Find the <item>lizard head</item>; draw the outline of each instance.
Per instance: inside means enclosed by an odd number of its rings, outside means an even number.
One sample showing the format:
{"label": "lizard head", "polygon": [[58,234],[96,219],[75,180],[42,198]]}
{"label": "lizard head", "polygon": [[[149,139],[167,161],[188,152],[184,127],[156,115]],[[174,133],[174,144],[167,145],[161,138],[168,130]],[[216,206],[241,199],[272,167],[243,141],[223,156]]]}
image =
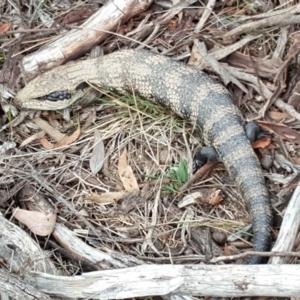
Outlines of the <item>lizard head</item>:
{"label": "lizard head", "polygon": [[84,89],[87,85],[84,81],[80,80],[80,76],[76,76],[65,67],[67,66],[62,66],[47,72],[37,77],[31,81],[22,89],[16,94],[14,101],[15,104],[22,108],[40,110],[58,110],[63,109],[69,106],[84,95]]}

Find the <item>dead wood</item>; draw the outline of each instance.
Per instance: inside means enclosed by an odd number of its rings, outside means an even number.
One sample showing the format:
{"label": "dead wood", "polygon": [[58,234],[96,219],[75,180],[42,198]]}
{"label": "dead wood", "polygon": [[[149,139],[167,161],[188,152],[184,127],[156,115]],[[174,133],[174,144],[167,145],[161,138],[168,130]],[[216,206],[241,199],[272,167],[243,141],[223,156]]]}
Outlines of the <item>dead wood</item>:
{"label": "dead wood", "polygon": [[[88,262],[97,265],[100,269],[123,268],[129,266],[133,266],[142,264],[142,262],[137,259],[133,257],[127,257],[121,254],[119,255],[115,254],[114,256],[106,253],[88,245],[78,237],[77,238],[76,234],[61,224],[57,224],[53,235],[57,242],[72,255],[79,259],[83,259]],[[127,263],[130,262],[130,265]]]}
{"label": "dead wood", "polygon": [[[291,199],[290,200],[284,215],[283,221],[275,244],[272,249],[272,251],[281,251],[285,252],[290,251],[293,249],[298,234],[300,222],[299,213],[300,215],[300,185],[298,185],[295,190]],[[270,257],[269,264],[282,264],[291,262],[291,257],[275,257]]]}
{"label": "dead wood", "polygon": [[92,272],[84,274],[80,276],[66,277],[37,273],[31,273],[26,275],[26,281],[45,293],[50,293],[53,295],[74,298],[113,299],[122,299],[130,297],[140,297],[154,295],[178,295],[224,297],[254,296],[289,297],[296,297],[300,295],[300,288],[298,283],[300,279],[300,266],[296,265],[261,265],[257,266],[235,265],[225,265],[221,266],[207,265],[144,265],[136,267],[114,270]]}
{"label": "dead wood", "polygon": [[225,34],[223,39],[228,39],[231,37],[236,36],[240,34],[260,29],[263,29],[268,27],[273,26],[281,27],[293,24],[296,24],[300,22],[300,17],[296,14],[300,12],[300,5],[298,4],[293,7],[293,9],[279,15],[272,16],[264,18],[261,20],[251,22],[241,25]]}
{"label": "dead wood", "polygon": [[58,274],[56,268],[50,258],[30,236],[23,230],[18,226],[7,220],[0,214],[0,223],[1,233],[0,240],[1,258],[2,262],[6,265],[15,273],[19,273],[23,274],[33,270],[41,272],[45,272],[49,274]]}
{"label": "dead wood", "polygon": [[0,293],[1,299],[4,299],[10,297],[13,299],[35,300],[49,300],[53,299],[49,296],[41,292],[27,283],[22,279],[21,278],[11,274],[11,273],[4,270],[5,269],[0,269]]}
{"label": "dead wood", "polygon": [[80,29],[71,30],[68,34],[60,38],[39,51],[24,57],[21,63],[21,67],[25,77],[29,80],[44,71],[64,63],[72,58],[74,59],[87,52],[94,46],[98,44],[102,41],[121,24],[125,22],[135,15],[140,13],[146,9],[151,4],[152,0],[129,0],[116,0],[112,1],[109,1],[85,22],[80,27]]}
{"label": "dead wood", "polygon": [[210,15],[215,4],[216,0],[209,0],[206,6],[205,10],[194,31],[195,33],[199,33],[208,19]]}

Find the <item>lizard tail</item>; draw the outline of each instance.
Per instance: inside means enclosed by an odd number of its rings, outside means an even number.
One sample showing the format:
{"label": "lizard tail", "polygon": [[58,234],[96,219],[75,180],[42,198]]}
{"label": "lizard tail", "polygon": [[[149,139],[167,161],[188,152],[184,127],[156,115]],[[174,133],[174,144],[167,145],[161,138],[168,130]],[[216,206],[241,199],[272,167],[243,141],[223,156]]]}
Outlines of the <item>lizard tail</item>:
{"label": "lizard tail", "polygon": [[[271,238],[272,215],[268,192],[265,185],[265,181],[257,158],[251,146],[245,147],[245,143],[251,144],[249,141],[239,142],[236,141],[234,154],[233,152],[225,154],[227,148],[226,144],[219,145],[217,151],[222,153],[221,156],[227,169],[235,180],[242,196],[246,201],[251,215],[253,232],[253,251],[268,251],[270,246]],[[257,264],[262,262],[262,257],[256,256],[252,256],[249,260],[249,264]],[[241,141],[241,136],[238,140]]]}
{"label": "lizard tail", "polygon": [[[265,183],[260,164],[242,125],[239,115],[234,116],[228,112],[227,108],[224,104],[222,112],[222,107],[218,106],[218,112],[207,114],[207,118],[204,123],[204,132],[207,131],[206,135],[210,143],[215,149],[232,177],[235,181],[238,188],[243,198],[246,200],[251,216],[253,232],[253,251],[266,251],[270,248],[271,236],[272,215],[268,192],[266,188]],[[249,261],[250,264],[257,264],[262,262],[262,258],[258,256],[252,256]]]}

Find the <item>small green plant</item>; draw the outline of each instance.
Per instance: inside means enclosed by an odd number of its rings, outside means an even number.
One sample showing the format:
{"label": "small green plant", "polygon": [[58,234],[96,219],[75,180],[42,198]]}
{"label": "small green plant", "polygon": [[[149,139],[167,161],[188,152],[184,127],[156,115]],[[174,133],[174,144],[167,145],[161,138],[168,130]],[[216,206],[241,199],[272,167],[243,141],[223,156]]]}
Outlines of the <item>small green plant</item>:
{"label": "small green plant", "polygon": [[10,108],[7,112],[7,117],[9,122],[12,122],[13,120],[13,114]]}
{"label": "small green plant", "polygon": [[155,176],[146,175],[145,177],[154,180],[156,180],[160,178],[168,178],[173,182],[169,184],[162,186],[162,190],[164,191],[168,191],[173,192],[178,191],[183,184],[189,179],[188,172],[186,161],[181,158],[179,162],[178,166],[171,166],[168,170],[168,171],[164,173],[160,172]]}
{"label": "small green plant", "polygon": [[178,166],[172,166],[166,173],[164,177],[170,178],[172,180],[177,182],[171,183],[162,187],[162,190],[167,191],[173,192],[179,190],[182,185],[188,180],[188,171],[186,161],[181,158]]}

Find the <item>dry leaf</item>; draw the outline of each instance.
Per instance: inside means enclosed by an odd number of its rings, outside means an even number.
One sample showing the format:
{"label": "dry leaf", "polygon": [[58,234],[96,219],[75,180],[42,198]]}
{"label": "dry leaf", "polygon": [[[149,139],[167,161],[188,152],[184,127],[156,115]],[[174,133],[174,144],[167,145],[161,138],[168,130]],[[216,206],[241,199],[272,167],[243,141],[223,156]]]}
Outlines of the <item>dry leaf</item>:
{"label": "dry leaf", "polygon": [[54,144],[50,142],[45,138],[41,138],[40,141],[41,145],[46,149],[49,150],[54,149]]}
{"label": "dry leaf", "polygon": [[118,166],[118,173],[125,189],[126,191],[131,192],[135,191],[139,191],[139,187],[137,183],[137,181],[133,173],[132,169],[127,163],[127,150],[125,149],[119,159]]}
{"label": "dry leaf", "polygon": [[224,253],[229,256],[230,255],[232,255],[232,251],[229,249],[227,244],[225,244],[224,249]]}
{"label": "dry leaf", "polygon": [[118,192],[110,192],[98,194],[97,193],[93,193],[85,197],[86,200],[91,200],[91,201],[103,204],[108,203],[115,203],[120,200],[121,200],[125,197],[128,192],[124,191],[120,191]]}
{"label": "dry leaf", "polygon": [[19,209],[13,209],[14,217],[29,228],[29,230],[35,234],[42,236],[47,236],[51,234],[53,232],[56,221],[56,212],[45,215],[44,213],[35,211],[30,211],[17,208]]}
{"label": "dry leaf", "polygon": [[263,140],[258,140],[253,143],[252,142],[252,147],[255,149],[260,148],[264,148],[268,147],[271,143],[271,138],[272,137],[268,136]]}
{"label": "dry leaf", "polygon": [[50,142],[45,138],[40,139],[40,141],[42,145],[45,149],[53,149],[58,148],[64,146],[66,146],[72,143],[77,140],[80,135],[80,128],[78,128],[74,133],[69,136],[65,136],[60,142],[56,143],[52,143]]}
{"label": "dry leaf", "polygon": [[222,193],[221,190],[217,189],[210,189],[202,188],[202,189],[196,192],[187,195],[183,197],[181,201],[178,202],[178,207],[180,208],[184,207],[188,205],[197,204],[201,203],[201,205],[218,205],[223,199]]}
{"label": "dry leaf", "polygon": [[281,59],[273,59],[275,58],[268,59],[260,57],[256,57],[236,51],[235,51],[227,57],[226,61],[229,65],[240,68],[247,71],[244,72],[257,75],[260,77],[272,79],[275,77],[282,67],[284,63]]}
{"label": "dry leaf", "polygon": [[8,31],[11,26],[11,23],[4,23],[0,25],[0,34],[4,33],[4,32]]}
{"label": "dry leaf", "polygon": [[105,150],[103,141],[99,131],[95,129],[94,134],[94,145],[90,161],[90,167],[92,174],[95,174],[99,172],[102,168],[105,161]]}
{"label": "dry leaf", "polygon": [[47,122],[40,118],[32,118],[36,125],[37,125],[44,131],[53,139],[58,142],[56,143],[52,143],[47,140],[44,138],[40,139],[40,141],[43,147],[47,149],[53,149],[68,145],[72,143],[78,139],[80,135],[80,128],[79,128],[69,136],[67,136],[63,134],[58,130],[53,127]]}
{"label": "dry leaf", "polygon": [[291,119],[292,117],[288,114],[283,112],[273,111],[269,111],[268,114],[269,117],[276,121],[287,120]]}
{"label": "dry leaf", "polygon": [[56,148],[68,145],[72,143],[78,139],[80,135],[81,131],[79,127],[77,130],[73,132],[70,136],[66,136],[59,142],[55,144],[54,148]]}
{"label": "dry leaf", "polygon": [[210,194],[207,200],[210,205],[219,205],[223,200],[223,198],[222,191],[218,189],[219,190],[213,190]]}
{"label": "dry leaf", "polygon": [[257,121],[258,124],[262,127],[267,129],[271,131],[279,137],[294,143],[299,144],[300,144],[300,135],[298,132],[287,126],[282,124],[278,124],[270,122],[262,121]]}

